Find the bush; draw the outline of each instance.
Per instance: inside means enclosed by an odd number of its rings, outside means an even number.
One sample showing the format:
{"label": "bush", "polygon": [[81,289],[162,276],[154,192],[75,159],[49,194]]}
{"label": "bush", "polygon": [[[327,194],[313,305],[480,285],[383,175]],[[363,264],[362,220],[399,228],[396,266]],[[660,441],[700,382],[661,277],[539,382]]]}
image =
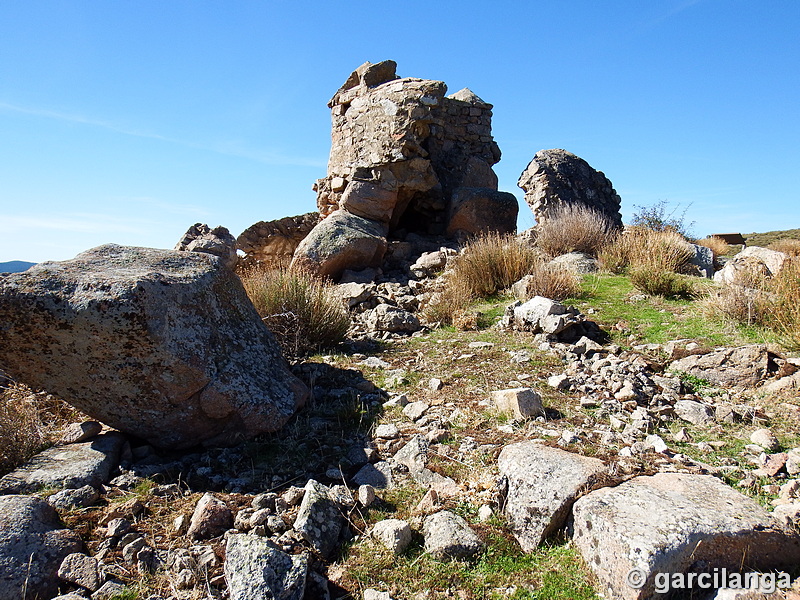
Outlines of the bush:
{"label": "bush", "polygon": [[[81,413],[62,401],[44,393],[35,393],[26,386],[10,381],[0,387],[0,476],[14,469],[38,452],[55,442],[60,436],[61,432],[66,425],[82,417]],[[0,372],[0,382],[3,376]]]}
{"label": "bush", "polygon": [[341,300],[332,293],[332,284],[304,270],[269,270],[251,269],[239,274],[244,286],[257,311],[275,337],[286,356],[295,359],[321,349],[333,346],[343,340],[350,326],[350,317]]}
{"label": "bush", "polygon": [[679,216],[674,215],[680,207],[680,204],[668,213],[668,204],[666,200],[662,200],[651,206],[647,207],[634,205],[638,210],[633,216],[631,222],[631,226],[645,228],[654,231],[663,232],[672,231],[676,232],[685,238],[692,238],[691,230],[695,222],[685,223],[685,215],[689,207],[687,206]]}
{"label": "bush", "polygon": [[657,295],[672,298],[691,298],[694,294],[694,287],[687,277],[665,269],[642,267],[636,267],[631,269],[629,274],[631,283],[638,289],[650,295]]}
{"label": "bush", "polygon": [[601,213],[583,205],[564,205],[555,210],[540,224],[536,228],[536,245],[549,255],[554,257],[572,252],[579,252],[596,256],[602,247],[611,242],[618,232],[611,220]]}
{"label": "bush", "polygon": [[770,249],[782,252],[791,256],[796,257],[800,256],[800,240],[784,238],[780,240],[770,243],[768,247]]}
{"label": "bush", "polygon": [[770,293],[768,309],[770,317],[768,325],[783,336],[785,345],[795,348],[800,348],[800,258],[793,258],[784,265],[779,274],[766,283]]}
{"label": "bush", "polygon": [[601,250],[598,256],[601,267],[606,271],[619,274],[628,269],[679,272],[684,271],[695,253],[682,235],[672,230],[657,231],[643,227],[629,227]]}
{"label": "bush", "polygon": [[697,244],[711,249],[715,257],[727,255],[730,251],[730,246],[723,238],[712,236],[696,241]]}

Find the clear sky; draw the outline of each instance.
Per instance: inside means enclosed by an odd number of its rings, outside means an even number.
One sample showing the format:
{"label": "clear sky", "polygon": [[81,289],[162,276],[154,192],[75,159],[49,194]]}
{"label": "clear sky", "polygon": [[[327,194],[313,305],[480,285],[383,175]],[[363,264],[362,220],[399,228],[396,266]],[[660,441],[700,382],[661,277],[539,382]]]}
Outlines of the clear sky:
{"label": "clear sky", "polygon": [[[516,179],[538,149],[566,148],[609,176],[622,198],[626,221],[638,207],[665,200],[696,223],[695,234],[800,228],[800,0],[716,0],[349,1],[139,0],[132,2],[39,0],[0,3],[0,260],[62,260],[105,242],[171,248],[193,222],[227,226],[235,236],[253,223],[315,210],[314,180],[324,176],[330,141],[330,116],[326,103],[351,72],[364,61],[396,60],[399,75],[444,80],[452,93],[466,86],[494,106],[494,135],[504,155],[496,168],[501,188],[523,198]],[[531,227],[534,218],[523,202],[519,228]]]}

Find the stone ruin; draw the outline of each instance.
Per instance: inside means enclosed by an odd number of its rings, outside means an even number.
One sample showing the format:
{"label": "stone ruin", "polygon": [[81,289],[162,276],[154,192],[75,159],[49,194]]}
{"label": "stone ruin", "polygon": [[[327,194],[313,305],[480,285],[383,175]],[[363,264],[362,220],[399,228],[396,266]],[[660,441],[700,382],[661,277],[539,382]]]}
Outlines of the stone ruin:
{"label": "stone ruin", "polygon": [[550,149],[537,152],[518,180],[518,186],[524,190],[526,199],[539,225],[560,206],[569,205],[583,205],[602,213],[618,228],[622,228],[623,224],[620,212],[621,200],[609,179],[601,172],[594,169],[583,159],[563,149]]}
{"label": "stone ruin", "polygon": [[239,235],[236,241],[237,249],[243,252],[245,256],[242,262],[245,267],[260,263],[279,266],[287,266],[290,262],[297,247],[319,221],[319,214],[315,211],[298,216],[287,217],[267,222],[261,221],[251,226]]}
{"label": "stone ruin", "polygon": [[376,64],[366,63],[353,72],[329,103],[332,113],[332,143],[327,176],[315,183],[319,213],[322,219],[297,248],[294,263],[303,263],[322,274],[338,277],[343,268],[362,268],[379,266],[387,247],[388,236],[400,238],[409,233],[464,237],[487,231],[510,233],[515,232],[518,204],[513,194],[497,191],[497,178],[491,166],[500,160],[500,151],[491,134],[492,107],[466,88],[446,97],[447,87],[443,82],[413,78],[398,78],[393,60]]}

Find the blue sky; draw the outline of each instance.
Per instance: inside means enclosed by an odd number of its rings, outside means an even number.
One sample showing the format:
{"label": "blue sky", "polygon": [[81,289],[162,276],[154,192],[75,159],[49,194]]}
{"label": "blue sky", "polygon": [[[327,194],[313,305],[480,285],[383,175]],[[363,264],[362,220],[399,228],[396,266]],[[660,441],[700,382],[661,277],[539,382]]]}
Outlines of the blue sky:
{"label": "blue sky", "polygon": [[[750,232],[800,227],[800,1],[791,0],[756,3],[737,0],[594,0],[341,2],[164,0],[127,2],[44,1],[0,3],[0,260],[62,260],[105,242],[171,248],[191,224],[225,225],[236,235],[253,223],[315,210],[312,182],[324,175],[330,141],[330,118],[326,103],[350,72],[365,61],[396,60],[399,75],[444,80],[452,93],[466,86],[494,106],[494,135],[504,155],[496,167],[501,189],[523,197],[515,181],[537,150],[564,147],[606,173],[623,199],[623,216],[662,200],[685,209],[697,235],[731,231]],[[518,220],[521,230],[535,223],[524,203]]]}

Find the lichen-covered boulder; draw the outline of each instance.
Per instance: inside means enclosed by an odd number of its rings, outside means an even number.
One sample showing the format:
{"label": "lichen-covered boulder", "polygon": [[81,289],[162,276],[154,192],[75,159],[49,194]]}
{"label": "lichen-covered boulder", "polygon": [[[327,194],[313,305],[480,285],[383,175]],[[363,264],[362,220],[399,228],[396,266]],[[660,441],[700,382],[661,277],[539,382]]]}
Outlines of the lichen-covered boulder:
{"label": "lichen-covered boulder", "polygon": [[164,448],[181,448],[201,444],[232,444],[245,438],[280,429],[307,397],[307,387],[291,373],[277,345],[248,298],[237,276],[218,258],[207,253],[171,251],[107,245],[83,253],[69,261],[43,263],[26,272],[0,278],[0,362],[11,376],[36,388],[52,392],[98,420]]}
{"label": "lichen-covered boulder", "polygon": [[360,269],[379,266],[388,246],[386,237],[387,231],[385,225],[379,222],[352,214],[344,210],[337,210],[313,228],[306,238],[297,246],[292,263],[292,267],[301,266],[317,274],[337,279],[345,269]]}
{"label": "lichen-covered boulder", "polygon": [[0,496],[0,600],[10,600],[19,598],[38,599],[51,598],[57,594],[59,581],[58,570],[65,557],[82,549],[82,543],[78,534],[64,528],[54,508],[41,499],[34,497],[14,495]]}
{"label": "lichen-covered boulder", "polygon": [[484,188],[460,187],[454,191],[451,201],[447,231],[448,235],[466,235],[471,236],[484,233],[512,234],[516,232],[516,225],[519,207],[516,197],[512,194]]}

